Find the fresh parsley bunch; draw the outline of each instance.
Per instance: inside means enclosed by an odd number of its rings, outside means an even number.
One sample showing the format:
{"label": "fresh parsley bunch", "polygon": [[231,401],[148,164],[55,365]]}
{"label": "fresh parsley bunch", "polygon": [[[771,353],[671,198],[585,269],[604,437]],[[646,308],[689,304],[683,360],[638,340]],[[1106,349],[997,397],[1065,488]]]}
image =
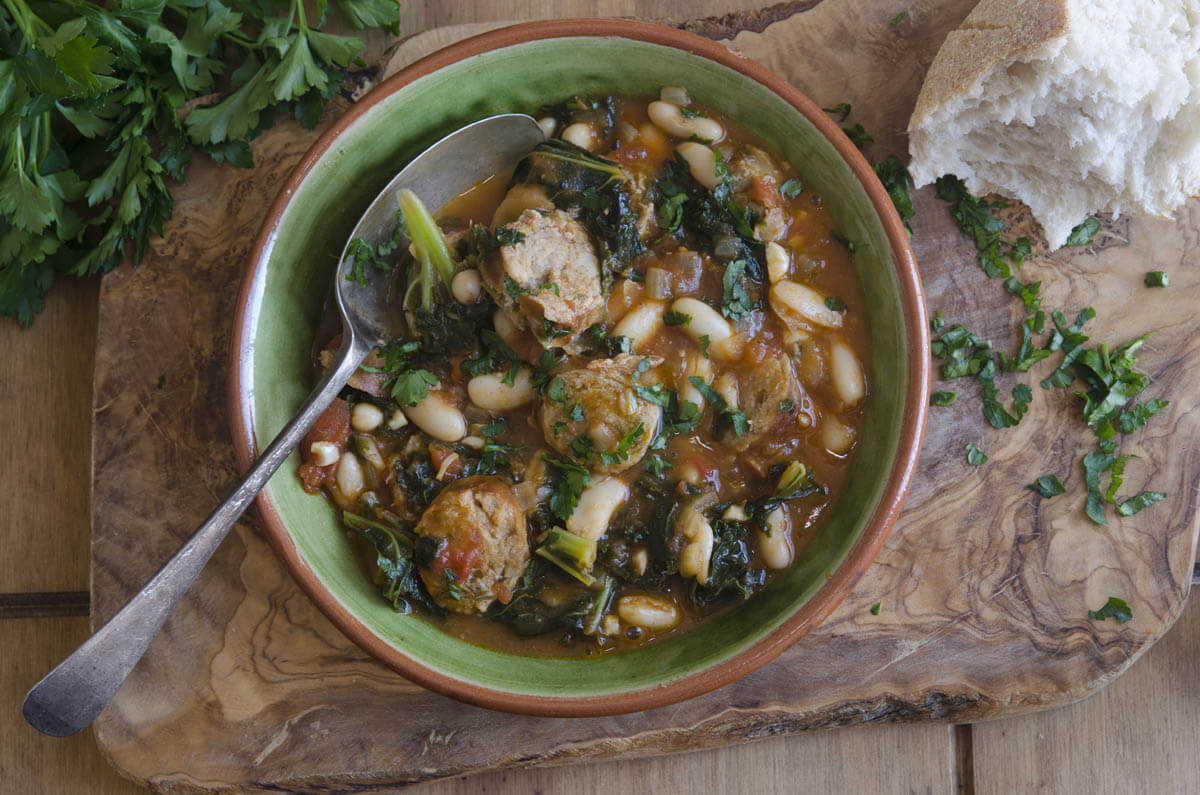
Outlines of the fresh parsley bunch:
{"label": "fresh parsley bunch", "polygon": [[[83,276],[110,271],[130,254],[135,263],[143,258],[150,239],[172,215],[173,203],[167,180],[181,182],[195,146],[217,161],[244,167],[253,166],[248,141],[271,125],[275,112],[287,112],[311,128],[341,83],[343,69],[358,61],[362,39],[323,32],[328,0],[317,0],[312,19],[301,0],[108,0],[103,4],[79,0],[0,0],[0,314],[14,317],[27,327],[39,311],[57,272]],[[335,0],[336,8],[354,29],[377,27],[398,33],[399,0]]]}

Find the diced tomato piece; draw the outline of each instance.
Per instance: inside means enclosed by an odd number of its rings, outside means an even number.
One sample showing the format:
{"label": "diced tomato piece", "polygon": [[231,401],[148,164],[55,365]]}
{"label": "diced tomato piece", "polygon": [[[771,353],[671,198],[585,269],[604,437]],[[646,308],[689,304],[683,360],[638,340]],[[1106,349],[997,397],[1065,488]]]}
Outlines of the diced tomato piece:
{"label": "diced tomato piece", "polygon": [[495,584],[494,591],[496,596],[501,604],[508,604],[511,602],[513,595],[509,586],[503,581],[499,581]]}
{"label": "diced tomato piece", "polygon": [[312,457],[311,446],[317,442],[329,442],[337,446],[339,453],[345,450],[350,427],[350,410],[349,405],[344,399],[336,398],[322,414],[303,439],[301,445],[302,456],[306,462],[311,461]]}
{"label": "diced tomato piece", "polygon": [[483,542],[477,530],[472,530],[449,537],[441,549],[431,568],[434,573],[439,575],[446,571],[453,572],[456,582],[465,582],[476,567],[476,562],[481,553]]}

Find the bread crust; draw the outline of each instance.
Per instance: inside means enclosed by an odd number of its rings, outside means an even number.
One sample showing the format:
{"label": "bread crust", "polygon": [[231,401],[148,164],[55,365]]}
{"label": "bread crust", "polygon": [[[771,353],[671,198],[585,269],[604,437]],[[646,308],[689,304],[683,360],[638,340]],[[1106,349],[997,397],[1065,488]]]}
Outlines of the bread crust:
{"label": "bread crust", "polygon": [[1015,62],[1053,55],[1056,43],[1065,37],[1070,27],[1069,0],[982,0],[964,20],[960,27],[949,34],[934,59],[927,73],[909,124],[909,134],[937,113],[939,109],[969,93],[996,68]]}

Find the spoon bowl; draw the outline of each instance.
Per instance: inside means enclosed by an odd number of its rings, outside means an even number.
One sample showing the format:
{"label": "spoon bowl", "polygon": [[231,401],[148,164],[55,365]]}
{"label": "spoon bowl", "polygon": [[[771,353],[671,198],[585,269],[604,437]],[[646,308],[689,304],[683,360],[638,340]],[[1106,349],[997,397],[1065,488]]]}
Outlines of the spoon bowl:
{"label": "spoon bowl", "polygon": [[336,357],[293,419],[287,423],[230,494],[158,573],[106,624],[29,691],[22,706],[23,715],[35,729],[52,736],[70,736],[87,727],[108,704],[185,593],[245,509],[340,392],[371,350],[389,339],[393,328],[388,301],[391,274],[364,266],[361,281],[348,278],[356,269],[351,244],[358,238],[372,247],[392,237],[397,221],[397,192],[404,187],[422,196],[428,206],[439,207],[480,180],[512,166],[545,137],[535,120],[522,114],[502,114],[471,123],[442,138],[411,161],[380,192],[357,223],[335,269],[333,292],[342,322],[342,341]]}

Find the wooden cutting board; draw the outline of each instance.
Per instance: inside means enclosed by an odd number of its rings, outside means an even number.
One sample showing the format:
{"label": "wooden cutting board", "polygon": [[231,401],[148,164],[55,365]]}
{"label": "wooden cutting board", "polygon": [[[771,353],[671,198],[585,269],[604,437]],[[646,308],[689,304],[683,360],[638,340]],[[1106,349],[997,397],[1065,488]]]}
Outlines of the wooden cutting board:
{"label": "wooden cutting board", "polygon": [[[251,523],[238,525],[96,726],[98,743],[121,772],[164,791],[372,789],[485,769],[702,748],[786,732],[880,720],[971,721],[1057,705],[1087,696],[1121,673],[1173,624],[1187,596],[1195,550],[1200,381],[1188,377],[1200,363],[1200,202],[1193,202],[1173,221],[1127,217],[1106,223],[1093,246],[1050,254],[1041,249],[1024,265],[1024,279],[1041,279],[1047,307],[1098,309],[1092,339],[1114,342],[1156,331],[1141,360],[1154,382],[1147,395],[1171,400],[1171,407],[1128,443],[1128,494],[1148,487],[1170,493],[1168,501],[1102,529],[1085,520],[1080,458],[1092,445],[1072,399],[1037,389],[1031,411],[1017,428],[996,432],[983,421],[976,385],[955,382],[960,398],[953,407],[932,409],[920,467],[905,510],[876,564],[831,618],[774,663],[720,691],[671,707],[614,718],[559,720],[514,716],[466,706],[413,686],[347,641],[300,592]],[[176,215],[140,269],[123,268],[106,277],[101,298],[94,395],[93,624],[101,624],[143,584],[230,488],[235,479],[226,410],[226,352],[238,277],[264,212],[285,177],[318,133],[282,123],[255,141],[253,171],[195,163],[176,195]],[[686,24],[779,72],[821,104],[853,103],[852,119],[874,134],[871,157],[905,153],[903,132],[923,75],[939,44],[969,11],[973,0],[889,0],[864,6],[854,0],[791,2],[756,13]],[[1018,310],[998,282],[986,280],[942,203],[926,188],[915,195],[914,243],[931,308],[1011,350]],[[392,68],[480,28],[438,29],[408,40],[392,55]],[[1124,625],[1087,618],[1110,594],[1126,599],[1135,617]],[[1054,472],[1068,485],[1067,495],[1043,501],[1022,487],[1038,476]],[[1169,272],[1170,289],[1147,291],[1141,280],[1150,268]],[[991,458],[980,469],[966,465],[965,443],[976,442]],[[1015,234],[1031,227],[1019,207],[1008,218]],[[325,125],[346,108],[344,100],[330,109]]]}

